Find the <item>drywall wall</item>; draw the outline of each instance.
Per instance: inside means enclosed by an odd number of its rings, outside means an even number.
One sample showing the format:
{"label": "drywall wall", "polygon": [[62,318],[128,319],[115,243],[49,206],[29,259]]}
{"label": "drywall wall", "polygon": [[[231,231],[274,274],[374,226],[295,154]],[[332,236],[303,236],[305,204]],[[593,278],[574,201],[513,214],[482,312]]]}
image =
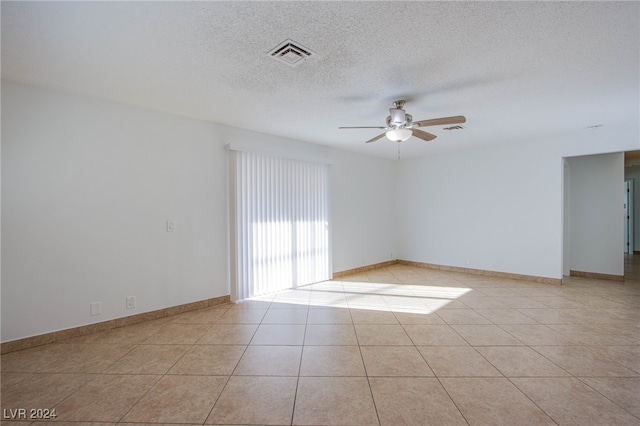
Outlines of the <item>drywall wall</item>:
{"label": "drywall wall", "polygon": [[[444,265],[559,279],[563,277],[563,258],[575,255],[564,243],[565,230],[575,218],[564,218],[565,176],[563,158],[568,157],[637,150],[640,144],[637,121],[624,125],[581,130],[571,134],[550,136],[546,141],[522,141],[512,144],[404,161],[398,166],[397,181],[397,237],[398,257],[407,260]],[[612,268],[615,259],[610,259],[590,272],[619,274],[619,267]],[[571,185],[582,177],[570,175]],[[616,175],[622,173],[622,165],[617,163]],[[567,235],[573,234],[573,229],[568,229]],[[613,194],[620,193],[612,187]]]}
{"label": "drywall wall", "polygon": [[568,158],[570,178],[569,191],[570,243],[570,270],[622,276],[624,272],[623,241],[623,211],[624,153],[616,153]]}
{"label": "drywall wall", "polygon": [[[315,145],[236,128],[179,117],[79,95],[58,92],[2,81],[2,342],[229,294],[227,215],[227,143],[237,143],[278,154],[333,162],[331,174],[334,233],[334,271],[386,261],[393,250],[393,209],[388,197],[393,197],[394,162],[341,151]],[[91,317],[89,304],[101,301],[102,314]],[[136,309],[125,309],[126,296],[136,296]],[[167,221],[174,221],[175,230],[167,233]],[[350,192],[361,194],[350,198]]]}
{"label": "drywall wall", "polygon": [[634,210],[633,208],[634,216],[633,220],[634,226],[634,251],[640,250],[640,165],[634,165],[625,168],[625,180],[634,180],[634,195]]}
{"label": "drywall wall", "polygon": [[[2,221],[2,340],[6,341],[228,294],[226,208],[226,152],[215,127],[203,123],[118,104],[2,82],[2,195],[4,207]],[[89,305],[94,302],[101,302],[101,315],[91,317]],[[136,296],[136,308],[125,309],[126,296]],[[175,230],[167,233],[167,221],[174,221]]]}
{"label": "drywall wall", "polygon": [[561,177],[562,165],[557,153],[541,150],[537,144],[518,144],[511,146],[499,146],[447,155],[404,161],[398,171],[397,189],[398,195],[397,212],[399,257],[408,260],[443,265],[554,278],[560,278],[561,258]]}
{"label": "drywall wall", "polygon": [[333,163],[331,178],[332,204],[332,225],[333,271],[341,271],[391,260],[396,258],[395,239],[395,172],[396,162],[389,160],[339,150],[331,149],[329,155]]}

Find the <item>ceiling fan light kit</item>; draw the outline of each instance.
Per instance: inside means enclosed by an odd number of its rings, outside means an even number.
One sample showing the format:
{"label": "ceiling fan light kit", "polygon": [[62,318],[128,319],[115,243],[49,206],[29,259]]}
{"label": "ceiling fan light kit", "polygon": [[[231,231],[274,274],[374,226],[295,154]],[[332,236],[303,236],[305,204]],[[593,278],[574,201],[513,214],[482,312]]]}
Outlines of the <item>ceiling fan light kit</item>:
{"label": "ceiling fan light kit", "polygon": [[[446,125],[455,125],[465,123],[467,119],[463,116],[456,116],[417,121],[414,122],[411,115],[406,113],[403,107],[406,101],[402,100],[398,100],[393,103],[394,107],[389,109],[390,114],[387,118],[385,127],[370,126],[352,127],[339,127],[339,129],[351,129],[372,128],[385,130],[385,132],[365,142],[367,143],[375,142],[385,136],[390,140],[399,143],[407,140],[412,136],[425,141],[430,141],[436,138],[436,135],[417,129],[420,127]],[[461,126],[454,126],[448,129],[458,128],[461,129]]]}
{"label": "ceiling fan light kit", "polygon": [[401,142],[405,141],[411,137],[413,133],[410,129],[402,128],[395,129],[391,129],[386,132],[386,137],[390,140],[396,142]]}

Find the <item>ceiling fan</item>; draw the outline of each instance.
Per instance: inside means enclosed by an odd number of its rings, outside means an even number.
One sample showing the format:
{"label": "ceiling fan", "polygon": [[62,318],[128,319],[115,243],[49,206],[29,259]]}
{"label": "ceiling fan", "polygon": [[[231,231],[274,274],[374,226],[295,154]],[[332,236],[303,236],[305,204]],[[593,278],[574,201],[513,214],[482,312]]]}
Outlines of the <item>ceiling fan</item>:
{"label": "ceiling fan", "polygon": [[437,136],[419,129],[418,127],[461,124],[466,122],[465,116],[456,116],[424,120],[413,122],[411,115],[406,113],[404,109],[405,100],[398,100],[393,102],[394,107],[389,109],[390,115],[386,118],[386,127],[377,126],[367,127],[339,127],[339,129],[357,129],[372,128],[385,130],[385,132],[365,142],[368,143],[374,142],[385,136],[391,141],[402,142],[414,136],[425,141],[430,141],[436,138]]}

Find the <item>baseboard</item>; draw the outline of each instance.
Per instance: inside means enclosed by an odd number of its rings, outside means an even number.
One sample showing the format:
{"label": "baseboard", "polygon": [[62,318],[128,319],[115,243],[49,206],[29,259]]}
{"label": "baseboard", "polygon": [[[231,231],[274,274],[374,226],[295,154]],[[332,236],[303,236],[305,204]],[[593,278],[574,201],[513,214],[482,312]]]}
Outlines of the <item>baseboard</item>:
{"label": "baseboard", "polygon": [[369,265],[333,273],[333,278],[335,279],[354,274],[361,273],[393,265],[398,264],[423,268],[430,269],[479,275],[510,279],[533,282],[557,285],[562,285],[562,279],[557,279],[551,278],[509,273],[493,271],[459,267],[419,262],[398,259]]}
{"label": "baseboard", "polygon": [[618,275],[598,273],[591,272],[579,271],[570,270],[570,276],[596,279],[613,281],[620,282],[624,282],[624,275]]}
{"label": "baseboard", "polygon": [[1,354],[27,349],[46,344],[62,341],[70,338],[83,336],[97,332],[104,331],[148,321],[176,315],[186,312],[227,303],[230,303],[230,295],[219,297],[161,309],[148,312],[92,324],[44,334],[16,340],[2,343],[0,349]]}
{"label": "baseboard", "polygon": [[420,262],[402,260],[398,260],[397,263],[405,265],[438,270],[463,273],[475,275],[479,275],[516,280],[525,281],[548,284],[558,285],[562,285],[562,279],[556,279],[552,278],[510,273],[461,267],[442,265]]}
{"label": "baseboard", "polygon": [[333,279],[341,278],[345,276],[361,273],[381,268],[393,265],[398,263],[397,259],[383,262],[364,266],[347,270],[342,271],[334,272],[332,276]]}

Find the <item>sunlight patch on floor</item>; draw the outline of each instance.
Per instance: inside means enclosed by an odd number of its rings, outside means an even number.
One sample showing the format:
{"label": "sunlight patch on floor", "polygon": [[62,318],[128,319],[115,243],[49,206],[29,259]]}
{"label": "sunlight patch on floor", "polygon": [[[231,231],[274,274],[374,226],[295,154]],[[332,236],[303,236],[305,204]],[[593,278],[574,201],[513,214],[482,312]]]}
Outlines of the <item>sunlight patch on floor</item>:
{"label": "sunlight patch on floor", "polygon": [[246,301],[262,301],[285,307],[289,305],[334,308],[344,308],[422,314],[431,314],[471,291],[471,288],[450,286],[446,287],[438,286],[376,282],[355,282],[327,281],[297,288],[284,290],[269,294],[252,298]]}

